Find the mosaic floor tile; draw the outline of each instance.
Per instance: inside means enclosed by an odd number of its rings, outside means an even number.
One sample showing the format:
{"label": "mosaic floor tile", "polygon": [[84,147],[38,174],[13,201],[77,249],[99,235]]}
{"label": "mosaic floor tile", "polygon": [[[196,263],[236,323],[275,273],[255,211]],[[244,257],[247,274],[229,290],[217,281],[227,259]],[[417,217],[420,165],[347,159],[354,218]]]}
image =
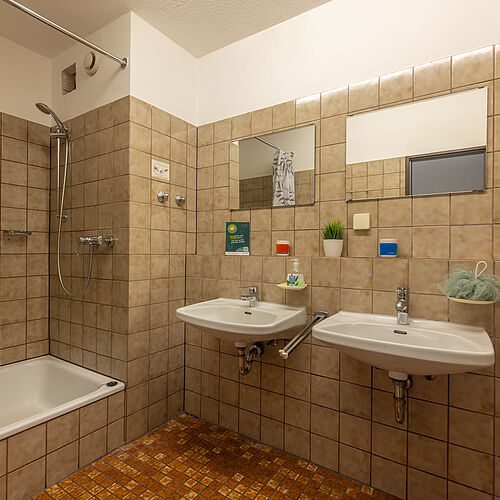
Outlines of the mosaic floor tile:
{"label": "mosaic floor tile", "polygon": [[37,495],[34,500],[89,499],[144,499],[148,500],[169,499],[289,499],[396,500],[391,496],[321,467],[187,415],[181,415],[142,437],[112,452]]}

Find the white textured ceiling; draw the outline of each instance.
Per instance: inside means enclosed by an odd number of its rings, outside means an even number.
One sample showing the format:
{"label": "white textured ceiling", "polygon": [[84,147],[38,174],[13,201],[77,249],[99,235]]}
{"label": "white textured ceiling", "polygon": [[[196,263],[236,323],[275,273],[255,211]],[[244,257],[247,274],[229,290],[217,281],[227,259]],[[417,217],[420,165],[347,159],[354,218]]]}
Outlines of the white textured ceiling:
{"label": "white textured ceiling", "polygon": [[[241,39],[258,32],[327,2],[329,0],[19,0],[26,6],[81,36],[85,36],[104,26],[121,15],[132,10],[171,39],[195,56],[199,57]],[[69,47],[73,41],[0,0],[0,35],[48,57],[53,57]]]}

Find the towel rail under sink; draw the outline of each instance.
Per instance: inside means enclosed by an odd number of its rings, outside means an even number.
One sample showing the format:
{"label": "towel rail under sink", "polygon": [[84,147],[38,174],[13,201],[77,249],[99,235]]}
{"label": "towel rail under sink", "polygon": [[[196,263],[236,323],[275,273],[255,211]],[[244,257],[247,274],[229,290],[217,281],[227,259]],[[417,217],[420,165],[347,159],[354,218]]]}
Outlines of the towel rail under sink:
{"label": "towel rail under sink", "polygon": [[328,317],[328,312],[322,311],[317,311],[313,313],[313,317],[311,321],[289,342],[284,346],[284,348],[279,350],[279,354],[280,354],[282,358],[287,359],[290,353],[305,339],[312,329],[313,326],[320,321]]}

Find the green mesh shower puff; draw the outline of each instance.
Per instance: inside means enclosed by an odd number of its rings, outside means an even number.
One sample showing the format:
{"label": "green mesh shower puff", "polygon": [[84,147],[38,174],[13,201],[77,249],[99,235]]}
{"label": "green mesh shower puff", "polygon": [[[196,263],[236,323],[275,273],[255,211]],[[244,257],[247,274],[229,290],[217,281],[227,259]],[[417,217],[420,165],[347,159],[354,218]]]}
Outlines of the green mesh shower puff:
{"label": "green mesh shower puff", "polygon": [[[460,269],[452,273],[442,282],[438,284],[438,288],[449,297],[460,299],[478,301],[494,301],[500,299],[500,292],[498,287],[500,282],[495,276],[484,274],[488,264],[483,260],[477,263],[474,271],[469,271],[464,269]],[[483,268],[479,270],[480,264],[483,264]]]}

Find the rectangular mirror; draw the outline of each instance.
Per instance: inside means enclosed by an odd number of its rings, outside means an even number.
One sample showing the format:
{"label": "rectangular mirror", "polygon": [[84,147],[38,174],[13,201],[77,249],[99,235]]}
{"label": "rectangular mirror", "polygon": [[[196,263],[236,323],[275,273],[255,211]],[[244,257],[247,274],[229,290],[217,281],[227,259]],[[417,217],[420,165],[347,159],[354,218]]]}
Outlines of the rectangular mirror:
{"label": "rectangular mirror", "polygon": [[486,156],[488,88],[484,87],[346,117],[346,200],[439,194],[455,192],[468,192],[484,190],[486,183]]}
{"label": "rectangular mirror", "polygon": [[306,205],[314,203],[315,191],[315,124],[258,136],[231,142],[230,154],[230,210],[257,208]]}

